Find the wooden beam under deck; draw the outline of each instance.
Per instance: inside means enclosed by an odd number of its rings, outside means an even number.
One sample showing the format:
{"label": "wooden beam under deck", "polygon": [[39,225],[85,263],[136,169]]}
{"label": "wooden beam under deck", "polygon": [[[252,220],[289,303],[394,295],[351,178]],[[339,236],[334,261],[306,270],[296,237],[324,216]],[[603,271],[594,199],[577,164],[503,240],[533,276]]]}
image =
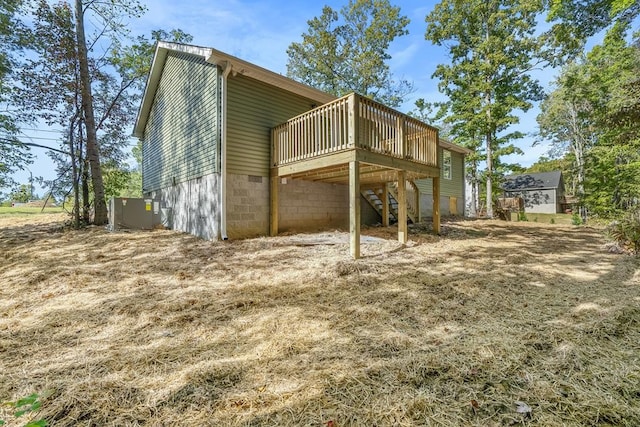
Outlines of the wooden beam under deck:
{"label": "wooden beam under deck", "polygon": [[349,183],[349,163],[357,160],[360,164],[360,177],[363,184],[390,182],[396,181],[397,171],[405,170],[406,178],[410,180],[439,176],[439,171],[437,167],[429,166],[408,160],[395,158],[361,149],[352,149],[305,160],[272,168],[272,176],[287,177],[298,179],[345,184]]}

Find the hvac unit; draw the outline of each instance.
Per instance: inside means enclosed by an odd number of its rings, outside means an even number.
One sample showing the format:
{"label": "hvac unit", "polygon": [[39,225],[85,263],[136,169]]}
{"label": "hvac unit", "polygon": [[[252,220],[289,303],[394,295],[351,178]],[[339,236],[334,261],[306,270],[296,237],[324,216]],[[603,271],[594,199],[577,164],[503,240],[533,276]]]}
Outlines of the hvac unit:
{"label": "hvac unit", "polygon": [[109,207],[109,226],[112,231],[132,229],[139,230],[150,230],[161,224],[161,213],[159,201],[148,198],[114,198],[110,198]]}

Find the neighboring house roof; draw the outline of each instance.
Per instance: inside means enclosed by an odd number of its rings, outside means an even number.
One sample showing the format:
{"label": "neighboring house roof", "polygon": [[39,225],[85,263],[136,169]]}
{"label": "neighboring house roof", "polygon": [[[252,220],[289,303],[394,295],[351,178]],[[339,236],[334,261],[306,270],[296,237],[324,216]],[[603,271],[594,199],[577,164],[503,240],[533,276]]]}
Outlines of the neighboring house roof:
{"label": "neighboring house roof", "polygon": [[522,191],[548,189],[556,189],[560,187],[561,183],[562,175],[561,171],[550,171],[552,172],[533,173],[507,176],[501,186],[504,191]]}
{"label": "neighboring house roof", "polygon": [[135,125],[133,135],[138,137],[142,136],[147,122],[168,52],[173,51],[191,54],[203,57],[206,62],[219,66],[224,70],[229,70],[234,75],[241,74],[310,99],[322,104],[335,100],[337,97],[291,79],[215,49],[177,43],[159,42],[157,46]]}

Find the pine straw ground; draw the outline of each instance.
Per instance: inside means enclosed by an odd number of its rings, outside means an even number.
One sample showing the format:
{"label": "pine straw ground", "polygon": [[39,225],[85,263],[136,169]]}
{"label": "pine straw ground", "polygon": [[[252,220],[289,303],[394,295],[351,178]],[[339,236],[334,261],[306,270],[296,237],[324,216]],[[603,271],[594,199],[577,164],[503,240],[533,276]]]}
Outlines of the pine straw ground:
{"label": "pine straw ground", "polygon": [[[98,227],[75,232],[61,227],[55,216],[0,221],[0,400],[13,400],[35,392],[50,391],[37,416],[56,426],[112,425],[191,426],[361,426],[640,425],[640,261],[632,256],[608,253],[600,230],[585,227],[485,221],[445,223],[442,237],[414,231],[406,248],[391,240],[363,244],[363,260],[350,261],[347,243],[317,245],[306,236],[286,236],[229,242],[208,242],[170,231],[110,233]],[[394,238],[393,232],[374,229],[376,236]],[[345,233],[324,233],[324,237],[343,238]],[[24,425],[24,417],[8,424]]]}

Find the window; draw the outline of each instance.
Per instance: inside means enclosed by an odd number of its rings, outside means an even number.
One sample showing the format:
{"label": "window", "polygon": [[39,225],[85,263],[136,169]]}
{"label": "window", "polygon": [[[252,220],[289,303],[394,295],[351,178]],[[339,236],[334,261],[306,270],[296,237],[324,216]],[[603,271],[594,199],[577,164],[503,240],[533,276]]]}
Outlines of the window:
{"label": "window", "polygon": [[443,177],[445,179],[451,180],[452,178],[452,165],[451,152],[447,150],[443,150],[443,161],[442,165]]}

